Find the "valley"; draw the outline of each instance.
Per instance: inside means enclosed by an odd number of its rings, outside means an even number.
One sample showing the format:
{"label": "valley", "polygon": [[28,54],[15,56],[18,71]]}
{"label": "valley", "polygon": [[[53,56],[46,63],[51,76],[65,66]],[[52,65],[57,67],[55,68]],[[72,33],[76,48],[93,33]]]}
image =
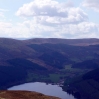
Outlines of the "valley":
{"label": "valley", "polygon": [[[0,90],[5,90],[12,86],[24,83],[33,82],[44,82],[50,84],[57,84],[61,86],[64,86],[64,82],[69,83],[73,79],[75,79],[85,74],[86,73],[91,71],[97,68],[99,68],[99,39],[53,39],[40,39],[20,40],[10,39],[4,38],[0,38],[0,84]],[[65,88],[66,87],[62,88],[65,89]]]}

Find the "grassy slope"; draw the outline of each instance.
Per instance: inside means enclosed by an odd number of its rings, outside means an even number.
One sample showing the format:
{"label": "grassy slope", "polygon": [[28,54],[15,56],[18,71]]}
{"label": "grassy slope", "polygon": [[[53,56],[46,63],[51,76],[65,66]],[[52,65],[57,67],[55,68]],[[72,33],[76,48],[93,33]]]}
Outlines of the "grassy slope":
{"label": "grassy slope", "polygon": [[40,93],[35,92],[23,91],[0,91],[0,99],[61,99],[59,98],[50,96],[44,95]]}

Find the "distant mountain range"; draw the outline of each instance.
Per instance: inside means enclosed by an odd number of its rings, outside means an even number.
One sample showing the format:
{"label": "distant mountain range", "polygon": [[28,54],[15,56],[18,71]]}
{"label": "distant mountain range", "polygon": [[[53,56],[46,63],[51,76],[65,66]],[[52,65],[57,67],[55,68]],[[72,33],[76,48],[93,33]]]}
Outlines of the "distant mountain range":
{"label": "distant mountain range", "polygon": [[30,44],[42,44],[46,43],[55,44],[63,44],[74,45],[83,46],[94,45],[99,44],[99,39],[94,38],[84,39],[66,39],[52,38],[36,38],[34,39],[24,40],[25,43]]}

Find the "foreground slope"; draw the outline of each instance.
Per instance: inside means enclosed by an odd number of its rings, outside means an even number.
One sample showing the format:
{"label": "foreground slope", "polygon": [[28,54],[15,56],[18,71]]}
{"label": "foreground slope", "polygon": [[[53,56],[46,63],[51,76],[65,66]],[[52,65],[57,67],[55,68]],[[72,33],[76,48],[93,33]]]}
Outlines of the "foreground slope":
{"label": "foreground slope", "polygon": [[39,93],[35,92],[23,91],[0,91],[0,99],[60,99],[60,98],[49,96]]}

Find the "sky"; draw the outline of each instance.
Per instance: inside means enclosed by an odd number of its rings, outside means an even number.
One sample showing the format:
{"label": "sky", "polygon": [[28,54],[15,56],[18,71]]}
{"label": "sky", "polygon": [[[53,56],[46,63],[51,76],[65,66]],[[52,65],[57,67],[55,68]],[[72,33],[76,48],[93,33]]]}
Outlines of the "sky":
{"label": "sky", "polygon": [[33,38],[64,38],[68,39],[87,38],[99,38],[99,0],[0,0],[0,37],[11,38],[20,38],[24,39]]}

